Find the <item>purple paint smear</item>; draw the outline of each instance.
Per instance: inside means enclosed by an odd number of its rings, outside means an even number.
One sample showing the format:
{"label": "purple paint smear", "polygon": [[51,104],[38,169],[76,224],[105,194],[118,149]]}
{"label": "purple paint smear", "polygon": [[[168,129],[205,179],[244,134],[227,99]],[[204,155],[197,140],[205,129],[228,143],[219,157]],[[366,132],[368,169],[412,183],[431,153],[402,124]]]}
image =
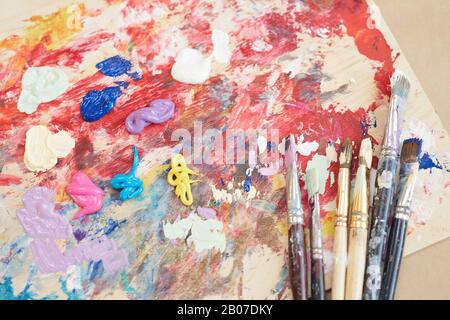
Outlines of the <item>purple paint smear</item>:
{"label": "purple paint smear", "polygon": [[55,195],[54,191],[44,187],[34,187],[25,193],[23,200],[24,208],[18,209],[17,214],[18,219],[28,236],[33,239],[30,245],[34,259],[39,271],[43,273],[65,272],[70,265],[78,265],[86,261],[102,261],[104,269],[107,274],[111,274],[124,268],[128,265],[128,261],[126,253],[123,249],[119,249],[113,241],[104,236],[98,239],[81,242],[76,248],[68,248],[62,253],[55,242],[58,240],[67,240],[71,238],[72,234],[72,230],[68,221],[63,217],[57,214],[54,209],[55,205]]}

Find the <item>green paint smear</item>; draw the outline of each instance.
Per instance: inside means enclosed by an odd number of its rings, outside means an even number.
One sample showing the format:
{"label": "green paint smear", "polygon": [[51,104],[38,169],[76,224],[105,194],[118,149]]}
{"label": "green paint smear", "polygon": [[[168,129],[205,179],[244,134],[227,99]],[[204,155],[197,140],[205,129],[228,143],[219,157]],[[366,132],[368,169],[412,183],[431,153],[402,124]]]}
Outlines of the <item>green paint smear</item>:
{"label": "green paint smear", "polygon": [[255,199],[251,201],[251,207],[258,210],[271,213],[275,213],[276,208],[274,204],[267,202],[269,201],[259,199]]}
{"label": "green paint smear", "polygon": [[14,290],[12,284],[12,277],[4,277],[2,282],[0,284],[0,300],[34,300],[38,299],[47,300],[53,300],[59,297],[54,293],[50,295],[46,296],[42,298],[38,298],[36,293],[30,291],[31,285],[30,283],[27,283],[24,289],[17,295],[14,294]]}
{"label": "green paint smear", "polygon": [[121,274],[121,282],[124,289],[127,293],[127,294],[134,295],[137,293],[136,289],[134,288],[130,285],[128,277],[126,272],[124,270]]}

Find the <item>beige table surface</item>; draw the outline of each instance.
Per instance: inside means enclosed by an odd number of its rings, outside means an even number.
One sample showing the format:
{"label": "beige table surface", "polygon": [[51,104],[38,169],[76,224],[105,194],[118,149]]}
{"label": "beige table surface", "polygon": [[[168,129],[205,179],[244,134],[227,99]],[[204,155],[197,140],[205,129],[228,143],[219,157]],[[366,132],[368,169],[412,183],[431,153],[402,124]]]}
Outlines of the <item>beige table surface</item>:
{"label": "beige table surface", "polygon": [[[450,33],[446,31],[450,30],[450,0],[374,0],[381,10],[383,16],[399,44],[403,52],[416,74],[446,129],[450,132],[450,109],[448,104],[447,95],[450,91]],[[398,299],[450,299],[450,274],[447,269],[450,264],[450,239],[447,239],[411,255],[404,259],[397,296]],[[13,16],[26,18],[30,13],[19,9],[31,3],[26,0],[18,0],[18,5],[13,6],[6,12],[1,13],[0,16],[5,18]],[[0,35],[10,33],[12,29],[21,28],[17,24],[1,30]],[[52,1],[41,1],[40,10],[46,11],[46,4],[51,5]],[[72,2],[69,0],[63,0],[60,2]]]}
{"label": "beige table surface", "polygon": [[[380,9],[383,16],[424,89],[446,129],[450,132],[450,109],[448,96],[450,92],[450,34],[447,30],[450,30],[450,0],[374,0]],[[405,258],[402,267],[397,294],[397,299],[450,299],[450,238],[420,251]]]}

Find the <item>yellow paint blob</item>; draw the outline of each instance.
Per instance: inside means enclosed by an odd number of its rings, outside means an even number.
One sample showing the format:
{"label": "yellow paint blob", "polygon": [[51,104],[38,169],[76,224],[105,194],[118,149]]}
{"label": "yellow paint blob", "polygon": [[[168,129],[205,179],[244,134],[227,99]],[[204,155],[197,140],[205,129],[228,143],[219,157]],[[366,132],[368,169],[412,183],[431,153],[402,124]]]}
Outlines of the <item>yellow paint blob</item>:
{"label": "yellow paint blob", "polygon": [[175,186],[175,194],[181,201],[184,205],[189,206],[193,204],[193,198],[190,184],[196,181],[190,181],[189,174],[194,175],[198,174],[187,167],[184,157],[180,154],[172,155],[171,164],[171,169],[168,173],[167,180],[170,185]]}

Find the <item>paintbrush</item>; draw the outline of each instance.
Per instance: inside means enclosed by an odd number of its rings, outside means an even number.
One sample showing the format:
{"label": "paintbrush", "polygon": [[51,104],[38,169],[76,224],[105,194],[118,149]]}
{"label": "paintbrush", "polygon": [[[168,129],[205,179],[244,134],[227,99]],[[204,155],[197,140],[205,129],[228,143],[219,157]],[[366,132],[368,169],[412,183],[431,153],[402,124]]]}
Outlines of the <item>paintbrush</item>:
{"label": "paintbrush", "polygon": [[388,229],[388,223],[390,219],[393,205],[393,199],[396,186],[395,179],[398,166],[399,146],[399,139],[401,132],[401,125],[407,98],[410,88],[410,83],[406,76],[397,70],[391,78],[391,91],[392,91],[387,124],[380,158],[378,165],[372,217],[372,222],[368,246],[368,254],[364,285],[364,299],[369,300],[378,300],[381,286],[381,273],[383,266]]}
{"label": "paintbrush", "polygon": [[345,300],[360,300],[362,297],[366,256],[368,213],[368,197],[367,170],[370,169],[372,160],[372,147],[370,138],[366,138],[361,143],[359,155],[359,166],[357,170],[356,178],[354,188],[350,222],[350,230],[348,250],[348,261],[346,277]]}
{"label": "paintbrush", "polygon": [[400,173],[399,190],[395,209],[393,222],[390,231],[386,254],[386,264],[382,280],[380,299],[389,300],[393,300],[394,298],[402,257],[409,217],[411,204],[419,167],[418,158],[421,148],[422,140],[414,139],[409,139],[403,142],[400,159]]}
{"label": "paintbrush", "polygon": [[324,266],[323,261],[323,247],[322,242],[321,219],[320,214],[319,185],[319,179],[316,168],[311,168],[306,173],[306,186],[308,193],[310,203],[312,208],[311,217],[310,239],[311,243],[311,294],[313,300],[325,300]]}
{"label": "paintbrush", "polygon": [[339,159],[340,165],[338,180],[338,187],[337,210],[335,222],[335,230],[333,250],[333,265],[332,288],[332,300],[343,300],[345,296],[345,277],[347,261],[347,224],[349,204],[350,188],[350,171],[352,155],[352,148],[351,141],[347,138],[341,147],[340,155]]}
{"label": "paintbrush", "polygon": [[286,140],[285,147],[285,157],[287,169],[286,184],[286,189],[289,229],[288,233],[289,239],[288,249],[289,253],[289,270],[292,290],[294,299],[299,300],[306,300],[307,293],[306,288],[306,259],[304,237],[304,215],[301,203],[301,195],[297,171],[296,148],[295,137],[291,134]]}

